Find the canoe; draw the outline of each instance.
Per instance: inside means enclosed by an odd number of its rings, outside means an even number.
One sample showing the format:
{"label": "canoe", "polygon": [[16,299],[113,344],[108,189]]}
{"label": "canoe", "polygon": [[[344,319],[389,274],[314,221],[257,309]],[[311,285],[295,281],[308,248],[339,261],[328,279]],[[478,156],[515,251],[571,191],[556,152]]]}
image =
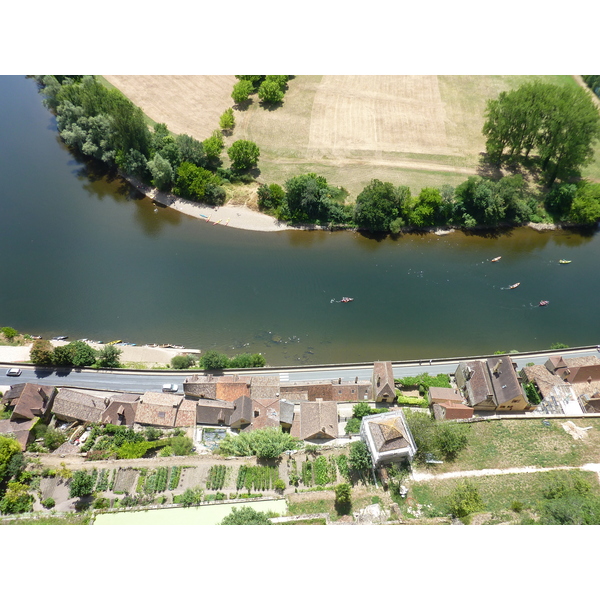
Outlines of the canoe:
{"label": "canoe", "polygon": [[508,289],[514,289],[520,285],[520,281],[519,283],[516,283],[509,286]]}
{"label": "canoe", "polygon": [[489,262],[498,262],[501,258],[501,256],[499,256],[494,258]]}
{"label": "canoe", "polygon": [[559,259],[559,264],[568,264],[572,262],[571,260],[567,260],[561,259],[560,261]]}

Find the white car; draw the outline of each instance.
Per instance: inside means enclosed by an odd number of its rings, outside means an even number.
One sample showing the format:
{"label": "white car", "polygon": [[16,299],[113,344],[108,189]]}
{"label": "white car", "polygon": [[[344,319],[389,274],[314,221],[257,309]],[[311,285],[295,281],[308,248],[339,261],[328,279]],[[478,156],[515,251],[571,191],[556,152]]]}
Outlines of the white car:
{"label": "white car", "polygon": [[177,392],[178,390],[178,385],[176,384],[163,384],[162,389],[163,392]]}
{"label": "white car", "polygon": [[21,369],[17,368],[11,368],[7,370],[6,375],[9,376],[17,377],[21,375],[22,372]]}

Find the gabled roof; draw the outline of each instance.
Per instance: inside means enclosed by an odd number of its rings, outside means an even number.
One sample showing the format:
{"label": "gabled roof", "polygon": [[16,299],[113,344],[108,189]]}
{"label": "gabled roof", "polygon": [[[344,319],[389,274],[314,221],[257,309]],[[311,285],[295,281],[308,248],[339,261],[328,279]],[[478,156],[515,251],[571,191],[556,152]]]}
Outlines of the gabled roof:
{"label": "gabled roof", "polygon": [[46,414],[49,409],[56,394],[56,388],[53,386],[43,386],[32,383],[20,384],[18,391],[11,388],[10,401],[10,406],[14,407],[13,417],[18,418],[31,419]]}
{"label": "gabled roof", "polygon": [[375,466],[388,462],[393,462],[406,459],[411,460],[416,451],[416,446],[405,421],[401,410],[392,410],[384,413],[369,416],[362,418],[360,433],[363,440],[367,445]]}
{"label": "gabled roof", "polygon": [[207,425],[216,425],[220,424],[225,425],[229,425],[234,409],[234,403],[218,400],[210,400],[209,399],[196,401],[196,422]]}
{"label": "gabled roof", "polygon": [[92,423],[101,421],[102,415],[106,407],[104,399],[77,391],[69,389],[62,388],[56,396],[54,400],[53,411],[56,416],[67,420],[74,420]]}
{"label": "gabled roof", "polygon": [[238,398],[242,396],[250,396],[250,388],[249,383],[242,381],[224,381],[216,383],[216,399],[229,402],[233,402]]}
{"label": "gabled roof", "polygon": [[373,391],[373,400],[377,400],[384,397],[395,398],[395,385],[392,364],[390,361],[376,361],[373,366],[373,375],[372,379]]}
{"label": "gabled roof", "polygon": [[284,399],[282,399],[279,404],[280,408],[280,423],[288,425],[292,425],[294,417],[294,404]]}
{"label": "gabled roof", "polygon": [[194,427],[196,424],[196,418],[197,414],[195,401],[183,399],[179,406],[177,412],[175,423],[175,427]]}
{"label": "gabled roof", "polygon": [[280,403],[279,399],[252,399],[252,419],[251,424],[247,429],[261,429],[269,427],[280,427]]}
{"label": "gabled roof", "polygon": [[503,356],[486,359],[487,364],[497,404],[501,405],[519,396],[524,396],[523,391],[518,380],[514,365],[512,359],[507,355]]}
{"label": "gabled roof", "polygon": [[462,371],[466,383],[465,385],[468,404],[476,408],[480,405],[496,406],[496,402],[490,377],[489,372],[485,363],[476,359],[475,361],[463,362],[459,363],[458,370]]}
{"label": "gabled roof", "polygon": [[108,406],[102,415],[102,423],[110,423],[116,425],[122,425],[131,426],[135,421],[135,417],[138,405],[139,394],[117,394],[110,397]]}
{"label": "gabled roof", "polygon": [[243,396],[236,399],[233,404],[234,409],[230,419],[230,426],[236,428],[251,422],[252,418],[252,401],[249,396]]}
{"label": "gabled roof", "polygon": [[183,399],[181,396],[170,394],[154,392],[146,392],[141,396],[136,413],[135,422],[140,424],[167,427],[175,427],[175,423],[177,415],[177,410]]}
{"label": "gabled roof", "polygon": [[377,451],[380,453],[407,447],[411,444],[406,437],[404,425],[401,419],[396,415],[392,414],[384,419],[368,423]]}
{"label": "gabled roof", "polygon": [[442,402],[451,401],[462,403],[463,397],[458,390],[452,388],[434,387],[430,387],[429,390],[430,399],[433,404]]}
{"label": "gabled roof", "polygon": [[474,413],[474,409],[468,406],[450,401],[451,402],[444,402],[433,404],[434,413],[435,419],[444,419],[448,420],[457,419],[464,419],[471,418]]}
{"label": "gabled roof", "polygon": [[37,416],[36,418],[25,420],[13,421],[9,419],[1,420],[0,423],[0,435],[12,435],[20,445],[22,450],[25,451],[31,437],[31,431],[35,424],[40,420]]}
{"label": "gabled roof", "polygon": [[298,415],[294,419],[290,433],[293,436],[304,440],[324,438],[327,439],[334,439],[338,437],[338,422],[337,403],[324,401],[316,401],[312,402],[304,402],[299,405],[300,410]]}

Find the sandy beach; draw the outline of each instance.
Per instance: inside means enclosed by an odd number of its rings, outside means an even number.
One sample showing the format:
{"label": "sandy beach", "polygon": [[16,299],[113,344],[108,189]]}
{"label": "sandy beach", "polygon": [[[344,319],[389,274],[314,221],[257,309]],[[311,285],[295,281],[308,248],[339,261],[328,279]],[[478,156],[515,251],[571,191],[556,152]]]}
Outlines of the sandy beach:
{"label": "sandy beach", "polygon": [[248,230],[266,232],[274,232],[289,229],[296,229],[272,217],[243,205],[231,204],[215,207],[197,202],[183,199],[172,194],[165,193],[151,187],[132,177],[121,175],[133,186],[157,204],[173,209],[190,216],[207,221],[216,225]]}

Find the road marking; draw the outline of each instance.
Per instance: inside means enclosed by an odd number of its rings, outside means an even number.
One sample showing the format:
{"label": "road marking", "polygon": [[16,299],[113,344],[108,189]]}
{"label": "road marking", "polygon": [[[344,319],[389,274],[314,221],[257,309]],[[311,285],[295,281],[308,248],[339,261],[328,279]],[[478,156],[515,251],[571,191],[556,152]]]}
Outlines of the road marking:
{"label": "road marking", "polygon": [[279,374],[280,380],[280,382],[289,381],[289,373],[281,373]]}

